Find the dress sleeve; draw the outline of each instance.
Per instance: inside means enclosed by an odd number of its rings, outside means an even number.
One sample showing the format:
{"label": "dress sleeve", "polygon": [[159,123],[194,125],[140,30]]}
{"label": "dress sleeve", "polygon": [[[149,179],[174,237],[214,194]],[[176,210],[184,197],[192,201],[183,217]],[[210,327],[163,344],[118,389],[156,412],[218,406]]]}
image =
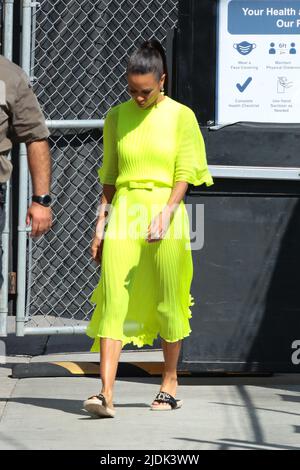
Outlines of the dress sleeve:
{"label": "dress sleeve", "polygon": [[103,136],[103,148],[104,146],[102,165],[98,170],[98,173],[101,184],[107,184],[114,185],[118,176],[118,165],[117,142],[117,108],[115,107],[110,110],[107,115],[104,123]]}
{"label": "dress sleeve", "polygon": [[196,186],[200,185],[204,183],[208,186],[214,185],[212,177],[208,169],[206,157],[205,143],[195,115],[192,109],[185,106],[180,111],[180,115],[178,123],[177,138],[177,150],[175,164],[175,170],[174,181],[184,181],[192,184]]}

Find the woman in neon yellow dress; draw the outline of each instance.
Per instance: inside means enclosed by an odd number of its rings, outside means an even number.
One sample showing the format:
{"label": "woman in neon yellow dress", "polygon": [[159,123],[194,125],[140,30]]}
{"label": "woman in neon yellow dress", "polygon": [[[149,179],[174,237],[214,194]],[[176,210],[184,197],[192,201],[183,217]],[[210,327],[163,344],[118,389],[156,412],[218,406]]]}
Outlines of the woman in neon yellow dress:
{"label": "woman in neon yellow dress", "polygon": [[85,401],[84,406],[89,413],[114,417],[113,390],[120,353],[125,344],[132,343],[140,347],[146,344],[151,345],[157,336],[161,337],[165,363],[161,387],[151,406],[151,410],[172,410],[180,407],[183,402],[175,399],[177,384],[177,366],[182,340],[191,333],[189,320],[194,299],[190,291],[193,273],[188,214],[183,199],[189,184],[211,186],[213,182],[207,166],[204,141],[194,113],[190,108],[164,95],[163,88],[167,78],[166,60],[163,48],[157,40],[151,40],[144,43],[129,59],[127,70],[128,85],[131,99],[111,108],[105,120],[103,164],[98,173],[103,187],[99,216],[92,245],[92,256],[96,261],[102,251],[100,282],[90,298],[95,308],[86,334],[95,339],[91,351],[101,351],[100,372],[102,383],[101,392]]}

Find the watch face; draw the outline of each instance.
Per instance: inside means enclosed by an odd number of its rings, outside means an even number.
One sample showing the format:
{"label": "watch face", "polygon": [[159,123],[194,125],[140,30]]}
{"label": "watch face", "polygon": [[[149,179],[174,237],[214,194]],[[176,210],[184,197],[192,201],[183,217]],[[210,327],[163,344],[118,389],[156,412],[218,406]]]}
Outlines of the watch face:
{"label": "watch face", "polygon": [[50,195],[45,195],[43,198],[43,204],[48,205],[52,204],[51,203],[51,199],[52,200]]}

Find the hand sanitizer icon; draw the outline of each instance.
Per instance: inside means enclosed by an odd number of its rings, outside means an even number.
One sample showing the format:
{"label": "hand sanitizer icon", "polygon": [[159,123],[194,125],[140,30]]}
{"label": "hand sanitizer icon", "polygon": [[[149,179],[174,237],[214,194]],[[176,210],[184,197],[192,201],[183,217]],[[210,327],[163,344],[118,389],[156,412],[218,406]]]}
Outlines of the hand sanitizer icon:
{"label": "hand sanitizer icon", "polygon": [[278,77],[277,86],[277,93],[285,93],[288,88],[292,87],[293,83],[288,81],[287,77]]}

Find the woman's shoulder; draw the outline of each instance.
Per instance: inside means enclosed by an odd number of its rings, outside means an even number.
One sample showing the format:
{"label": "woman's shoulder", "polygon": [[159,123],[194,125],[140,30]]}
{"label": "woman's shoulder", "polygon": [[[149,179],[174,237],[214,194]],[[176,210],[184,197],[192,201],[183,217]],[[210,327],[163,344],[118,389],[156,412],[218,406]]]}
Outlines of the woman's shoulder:
{"label": "woman's shoulder", "polygon": [[168,97],[169,99],[169,101],[174,108],[175,110],[176,108],[178,112],[182,118],[195,115],[193,109],[186,105],[170,97]]}
{"label": "woman's shoulder", "polygon": [[197,117],[193,109],[187,105],[173,99],[172,98],[173,106],[177,108],[177,113],[173,112],[172,115],[176,117],[177,129],[178,133],[187,132],[191,132],[191,136],[194,130],[197,134],[200,128]]}
{"label": "woman's shoulder", "polygon": [[112,115],[119,114],[117,113],[121,110],[120,109],[126,108],[131,105],[132,99],[129,99],[129,100],[119,103],[116,104],[111,107],[108,112],[107,115],[109,114]]}
{"label": "woman's shoulder", "polygon": [[194,117],[195,115],[195,114],[192,108],[182,103],[180,103],[180,110],[181,114],[187,117]]}
{"label": "woman's shoulder", "polygon": [[118,114],[120,106],[124,103],[120,103],[115,105],[114,105],[108,110],[106,114],[106,118],[109,117],[116,116]]}

